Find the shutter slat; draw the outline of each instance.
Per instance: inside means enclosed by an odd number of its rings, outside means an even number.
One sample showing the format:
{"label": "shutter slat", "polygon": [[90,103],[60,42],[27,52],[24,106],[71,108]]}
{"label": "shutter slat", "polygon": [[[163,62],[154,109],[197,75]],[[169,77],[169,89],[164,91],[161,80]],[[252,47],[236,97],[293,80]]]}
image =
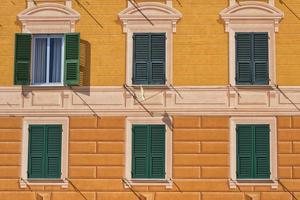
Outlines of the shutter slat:
{"label": "shutter slat", "polygon": [[21,34],[17,33],[15,37],[15,55],[14,84],[17,85],[29,85],[30,83],[30,75],[31,55],[31,34]]}
{"label": "shutter slat", "polygon": [[79,85],[79,77],[80,73],[79,69],[80,61],[80,34],[78,33],[69,33],[65,34],[65,68],[64,83],[67,85]]}
{"label": "shutter slat", "polygon": [[132,135],[133,133],[132,140],[133,138],[132,147],[132,178],[146,178],[148,175],[148,154],[147,145],[148,127],[145,125],[134,125],[132,128]]}

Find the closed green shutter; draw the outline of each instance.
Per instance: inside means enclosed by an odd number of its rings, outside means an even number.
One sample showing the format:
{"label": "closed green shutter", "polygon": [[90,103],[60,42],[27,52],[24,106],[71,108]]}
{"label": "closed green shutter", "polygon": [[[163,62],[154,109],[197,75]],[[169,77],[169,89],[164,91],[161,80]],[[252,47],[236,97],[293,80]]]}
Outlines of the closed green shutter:
{"label": "closed green shutter", "polygon": [[31,56],[31,34],[19,34],[19,33],[15,35],[15,59],[14,80],[14,84],[17,85],[29,85],[30,83],[30,76]]}
{"label": "closed green shutter", "polygon": [[252,65],[251,60],[252,62],[251,53],[251,34],[247,33],[236,33],[236,82],[241,85],[246,84],[244,85],[252,84]]}
{"label": "closed green shutter", "polygon": [[165,84],[165,59],[166,51],[165,46],[166,38],[165,34],[157,33],[152,33],[151,36],[151,54],[150,73],[150,80],[149,84],[157,85],[161,85]]}
{"label": "closed green shutter", "polygon": [[49,178],[60,178],[61,174],[61,151],[62,131],[62,126],[60,125],[48,125],[47,127],[46,125],[47,139],[46,159],[46,176]]}
{"label": "closed green shutter", "polygon": [[146,178],[148,175],[148,126],[144,125],[134,125],[132,128],[133,133],[132,140],[133,138],[132,155],[132,178]]}
{"label": "closed green shutter", "polygon": [[150,150],[151,153],[150,158],[150,167],[149,165],[150,173],[150,178],[158,178],[162,179],[165,178],[165,126],[163,125],[154,125],[150,126],[150,143],[151,141]]}
{"label": "closed green shutter", "polygon": [[132,153],[132,178],[152,178],[161,179],[165,178],[165,125],[133,125],[132,129],[133,133],[132,140],[133,140]]}
{"label": "closed green shutter", "polygon": [[158,85],[165,84],[165,72],[166,42],[166,37],[165,33],[135,33],[133,36],[133,84],[150,85]]}
{"label": "closed green shutter", "polygon": [[254,77],[254,84],[263,85],[267,85],[269,82],[269,76],[268,49],[268,34],[266,33],[253,33],[253,55]]}
{"label": "closed green shutter", "polygon": [[79,70],[80,64],[80,34],[78,33],[69,33],[65,34],[65,62],[64,83],[67,85],[79,85],[80,77],[80,68]]}
{"label": "closed green shutter", "polygon": [[44,171],[45,167],[44,166],[45,150],[44,152],[45,142],[45,130],[43,125],[35,125],[29,127],[29,140],[28,161],[28,178],[40,178],[44,177],[45,172]]}
{"label": "closed green shutter", "polygon": [[139,33],[138,34],[134,34],[133,39],[134,44],[133,47],[133,84],[136,84],[147,85],[149,80],[148,73],[149,73],[149,69],[150,51],[149,34],[145,34]]}
{"label": "closed green shutter", "polygon": [[61,178],[61,152],[62,130],[62,125],[29,125],[29,140],[28,163],[28,178]]}
{"label": "closed green shutter", "polygon": [[236,81],[237,85],[267,85],[269,82],[269,74],[268,51],[268,33],[236,33],[235,38],[236,36]]}
{"label": "closed green shutter", "polygon": [[250,125],[238,125],[237,128],[237,177],[242,179],[245,178],[252,178],[253,176],[253,170],[252,166],[253,160],[253,141],[252,126]]}
{"label": "closed green shutter", "polygon": [[270,178],[270,153],[269,134],[270,130],[269,129],[269,125],[237,125],[237,178],[242,179],[265,179]]}
{"label": "closed green shutter", "polygon": [[257,125],[253,128],[255,128],[255,164],[254,162],[255,170],[255,178],[269,178],[270,176],[270,158],[269,131],[270,133],[269,125]]}

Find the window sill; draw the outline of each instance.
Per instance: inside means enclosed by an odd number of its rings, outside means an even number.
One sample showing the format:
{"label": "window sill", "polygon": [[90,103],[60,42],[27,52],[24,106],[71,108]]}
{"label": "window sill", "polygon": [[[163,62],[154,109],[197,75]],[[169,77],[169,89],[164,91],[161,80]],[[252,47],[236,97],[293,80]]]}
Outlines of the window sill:
{"label": "window sill", "polygon": [[230,86],[238,89],[248,89],[252,90],[250,89],[256,90],[254,89],[268,90],[272,90],[277,87],[274,85],[232,85]]}
{"label": "window sill", "polygon": [[123,181],[125,189],[126,188],[128,188],[132,186],[164,186],[168,189],[172,189],[172,186],[173,182],[170,178],[169,180],[165,179],[129,179],[129,180],[124,178]]}
{"label": "window sill", "polygon": [[61,186],[63,188],[68,188],[68,181],[65,179],[26,179],[20,178],[19,183],[20,184],[20,188],[25,188],[29,186]]}
{"label": "window sill", "polygon": [[271,186],[272,189],[277,189],[278,187],[278,181],[271,179],[240,179],[234,180],[230,179],[229,181],[229,185],[231,189],[237,188],[237,186]]}

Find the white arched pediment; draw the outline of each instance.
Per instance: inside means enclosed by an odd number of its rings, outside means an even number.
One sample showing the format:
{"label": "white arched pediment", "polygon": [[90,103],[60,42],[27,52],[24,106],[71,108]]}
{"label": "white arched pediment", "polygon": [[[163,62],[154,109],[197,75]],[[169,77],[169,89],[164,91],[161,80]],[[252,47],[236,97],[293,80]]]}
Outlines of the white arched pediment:
{"label": "white arched pediment", "polygon": [[169,5],[155,2],[146,2],[144,3],[140,3],[135,6],[132,5],[128,7],[119,13],[119,17],[120,19],[123,23],[124,27],[124,31],[126,32],[126,25],[131,22],[144,21],[151,20],[154,24],[158,22],[164,22],[162,21],[168,22],[168,21],[172,23],[174,27],[174,31],[177,22],[182,16],[182,14],[178,11]]}
{"label": "white arched pediment", "polygon": [[276,32],[278,31],[278,27],[279,21],[284,17],[283,13],[279,9],[272,5],[267,3],[254,1],[245,1],[247,2],[242,2],[234,4],[234,5],[224,9],[220,13],[221,18],[225,21],[226,26],[226,30],[227,30],[230,23],[234,23],[234,21],[246,20],[250,20],[254,23],[260,23],[263,21],[266,23],[274,23],[275,27],[274,27]]}
{"label": "white arched pediment", "polygon": [[80,14],[73,9],[61,4],[55,3],[44,3],[36,6],[30,7],[18,14],[18,18],[22,24],[23,28],[23,32],[28,33],[56,33],[73,32],[75,28],[75,22],[79,20]]}

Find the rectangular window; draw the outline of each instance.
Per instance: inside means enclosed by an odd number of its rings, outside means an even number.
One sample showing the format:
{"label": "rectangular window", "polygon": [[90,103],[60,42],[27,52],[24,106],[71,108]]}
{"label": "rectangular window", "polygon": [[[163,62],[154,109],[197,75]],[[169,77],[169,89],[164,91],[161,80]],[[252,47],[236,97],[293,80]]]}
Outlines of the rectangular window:
{"label": "rectangular window", "polygon": [[63,61],[64,53],[63,49],[64,45],[63,36],[34,36],[34,41],[33,62],[32,69],[33,77],[33,81],[32,81],[34,85],[51,84],[62,84],[63,76]]}
{"label": "rectangular window", "polygon": [[133,84],[140,85],[165,85],[165,79],[166,74],[165,69],[166,61],[165,63],[166,57],[166,33],[134,33],[133,36]]}
{"label": "rectangular window", "polygon": [[29,125],[29,138],[28,161],[28,178],[37,179],[35,178],[42,179],[61,179],[61,159],[62,129],[62,125]]}
{"label": "rectangular window", "polygon": [[165,125],[133,125],[132,128],[132,172],[132,178],[141,179],[165,179]]}
{"label": "rectangular window", "polygon": [[268,33],[236,33],[236,85],[269,85],[269,58],[268,37]]}
{"label": "rectangular window", "polygon": [[15,85],[79,85],[79,80],[80,46],[80,37],[79,33],[67,33],[63,35],[37,35],[25,34],[16,34],[15,51],[15,70],[14,81]]}
{"label": "rectangular window", "polygon": [[255,125],[243,124],[239,124],[236,128],[237,138],[236,143],[237,141],[237,179],[270,179],[270,130],[269,125],[259,124]]}

